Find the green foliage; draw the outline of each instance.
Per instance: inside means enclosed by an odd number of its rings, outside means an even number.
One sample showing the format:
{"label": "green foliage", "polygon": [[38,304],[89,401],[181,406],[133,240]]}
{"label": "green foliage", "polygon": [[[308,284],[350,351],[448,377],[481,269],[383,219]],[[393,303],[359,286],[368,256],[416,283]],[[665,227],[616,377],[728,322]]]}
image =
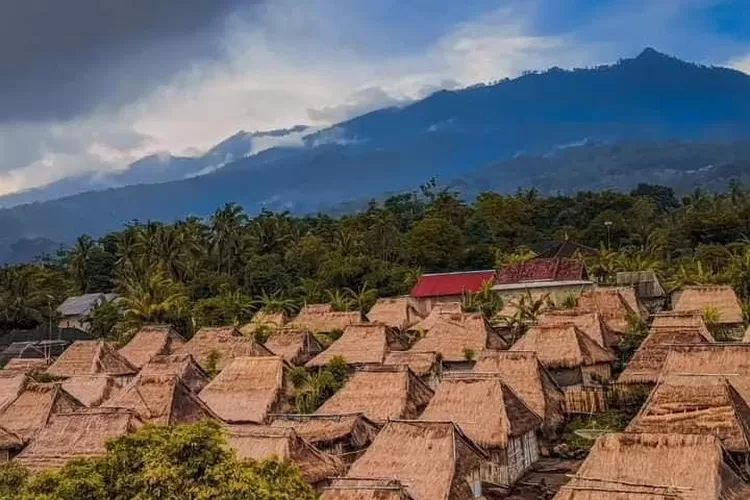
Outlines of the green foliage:
{"label": "green foliage", "polygon": [[268,325],[259,325],[255,327],[253,333],[253,337],[256,342],[263,344],[266,342],[273,332],[273,328]]}
{"label": "green foliage", "polygon": [[463,356],[466,361],[472,361],[475,359],[476,353],[473,349],[468,348],[464,348],[462,352]]}
{"label": "green foliage", "polygon": [[504,303],[502,299],[492,288],[493,284],[490,280],[483,283],[479,291],[473,294],[463,294],[462,299],[462,309],[466,312],[481,312],[485,318],[493,318],[503,307]]}
{"label": "green foliage", "polygon": [[120,319],[120,312],[116,302],[114,300],[110,301],[104,299],[94,306],[84,321],[88,326],[89,333],[98,338],[109,338]]}
{"label": "green foliage", "polygon": [[563,309],[574,309],[577,305],[577,299],[575,295],[571,294],[567,294],[563,299],[558,306]]}
{"label": "green foliage", "polygon": [[322,403],[340,389],[346,382],[352,370],[347,364],[344,358],[340,356],[334,356],[325,366],[311,373],[301,370],[292,370],[290,378],[295,388],[295,404],[297,412],[303,414],[313,413]]}
{"label": "green foliage", "polygon": [[231,290],[227,287],[222,287],[219,295],[212,297],[201,299],[195,302],[193,309],[194,320],[197,327],[209,326],[238,325],[242,324],[248,321],[252,318],[253,312],[254,301],[240,290]]}
{"label": "green foliage", "polygon": [[211,349],[207,355],[204,369],[207,374],[211,378],[213,378],[219,373],[218,364],[221,358],[221,353],[214,349]]}

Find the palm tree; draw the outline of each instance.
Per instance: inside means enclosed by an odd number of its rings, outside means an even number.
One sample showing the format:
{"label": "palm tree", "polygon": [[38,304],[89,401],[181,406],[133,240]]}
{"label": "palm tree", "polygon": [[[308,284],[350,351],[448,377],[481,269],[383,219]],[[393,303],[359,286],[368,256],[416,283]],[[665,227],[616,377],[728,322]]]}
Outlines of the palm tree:
{"label": "palm tree", "polygon": [[717,279],[709,269],[703,266],[702,262],[696,261],[689,265],[681,264],[675,274],[667,281],[667,285],[670,292],[674,291],[687,285],[699,285],[712,283]]}
{"label": "palm tree", "polygon": [[281,290],[277,290],[271,294],[269,294],[264,291],[258,300],[261,306],[261,310],[270,314],[284,313],[290,316],[296,308],[296,304],[294,300],[283,296]]}
{"label": "palm tree", "polygon": [[88,285],[88,264],[96,244],[90,236],[86,235],[81,235],[76,240],[75,244],[68,254],[68,260],[70,272],[74,279],[77,287],[81,293],[86,293]]}
{"label": "palm tree", "polygon": [[364,281],[360,288],[357,290],[350,288],[346,288],[345,292],[349,297],[353,306],[360,312],[360,317],[361,321],[367,321],[366,314],[373,305],[377,299],[377,290],[370,287],[367,281]]}
{"label": "palm tree", "polygon": [[234,203],[226,203],[224,207],[215,211],[210,220],[211,236],[211,242],[217,254],[218,260],[218,270],[220,273],[224,264],[228,275],[232,276],[233,266],[233,258],[239,246],[241,231],[247,218],[243,211],[242,207]]}
{"label": "palm tree", "polygon": [[616,273],[620,268],[620,256],[617,251],[609,249],[602,243],[598,253],[588,258],[586,264],[590,274],[594,276],[600,284],[610,284],[614,281]]}
{"label": "palm tree", "polygon": [[117,305],[123,308],[126,323],[131,326],[138,326],[149,323],[168,323],[174,320],[185,312],[188,304],[188,298],[183,286],[173,281],[159,268],[152,267],[144,278],[130,277],[122,284],[122,295],[117,300]]}
{"label": "palm tree", "polygon": [[300,284],[297,289],[306,304],[317,303],[323,300],[324,292],[319,281],[311,278],[303,278],[300,282]]}
{"label": "palm tree", "polygon": [[750,246],[744,246],[741,252],[732,253],[730,257],[730,261],[725,272],[726,279],[740,292],[743,299],[750,298]]}
{"label": "palm tree", "polygon": [[339,290],[326,290],[326,294],[329,302],[334,311],[338,311],[342,312],[346,311],[350,311],[354,304],[350,296],[346,293]]}
{"label": "palm tree", "polygon": [[421,267],[417,267],[415,268],[411,268],[406,271],[403,282],[405,288],[410,290],[418,282],[422,275],[423,271]]}

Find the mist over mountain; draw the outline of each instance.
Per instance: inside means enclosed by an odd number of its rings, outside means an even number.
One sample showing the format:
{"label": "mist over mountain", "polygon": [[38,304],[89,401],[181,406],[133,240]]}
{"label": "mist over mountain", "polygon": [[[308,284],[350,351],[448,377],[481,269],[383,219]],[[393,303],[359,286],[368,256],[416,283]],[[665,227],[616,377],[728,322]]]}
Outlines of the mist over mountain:
{"label": "mist over mountain", "polygon": [[672,185],[683,191],[701,184],[721,189],[728,180],[748,176],[750,144],[750,76],[736,70],[691,64],[646,48],[639,56],[608,66],[570,70],[555,69],[453,91],[442,91],[403,107],[381,109],[304,136],[302,146],[281,145],[248,155],[248,145],[265,137],[233,136],[199,158],[147,157],[122,174],[121,182],[128,185],[0,210],[0,258],[13,259],[30,257],[10,247],[21,240],[67,243],[80,233],[100,234],[133,219],[171,220],[191,214],[206,215],[225,202],[236,201],[252,213],[264,208],[307,212],[333,208],[348,200],[360,200],[412,188],[433,177],[457,187],[469,197],[484,189],[515,191],[519,186],[536,187],[545,193],[568,192],[583,189],[628,189],[645,180]]}

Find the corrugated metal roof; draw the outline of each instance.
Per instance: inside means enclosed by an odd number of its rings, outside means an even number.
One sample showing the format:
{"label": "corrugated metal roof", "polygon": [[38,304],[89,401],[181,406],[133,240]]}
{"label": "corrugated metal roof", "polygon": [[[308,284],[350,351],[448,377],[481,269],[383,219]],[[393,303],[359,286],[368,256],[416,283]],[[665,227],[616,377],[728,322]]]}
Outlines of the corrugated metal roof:
{"label": "corrugated metal roof", "polygon": [[79,296],[69,297],[57,308],[57,312],[61,314],[63,317],[70,316],[82,316],[88,314],[97,303],[103,300],[112,301],[117,295],[113,293],[91,293]]}
{"label": "corrugated metal roof", "polygon": [[494,283],[496,274],[494,270],[485,270],[481,271],[458,272],[452,273],[430,274],[423,275],[418,281],[411,291],[410,296],[417,298],[435,297],[442,296],[456,296],[465,293],[474,293],[480,290],[483,284],[488,281]]}

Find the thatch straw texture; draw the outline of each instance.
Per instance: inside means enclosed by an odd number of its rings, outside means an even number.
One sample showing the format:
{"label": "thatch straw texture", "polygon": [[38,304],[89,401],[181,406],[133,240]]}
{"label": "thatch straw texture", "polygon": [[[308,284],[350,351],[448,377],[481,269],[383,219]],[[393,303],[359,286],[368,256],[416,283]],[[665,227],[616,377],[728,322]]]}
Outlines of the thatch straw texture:
{"label": "thatch straw texture", "polygon": [[540,315],[538,319],[538,324],[542,326],[560,326],[572,324],[577,327],[602,347],[610,348],[618,345],[620,341],[620,337],[608,328],[601,316],[596,310],[587,310],[576,308],[551,311]]}
{"label": "thatch straw texture", "polygon": [[321,496],[321,500],[413,500],[405,488],[399,481],[383,479],[339,478],[330,486],[325,488]]}
{"label": "thatch straw texture", "polygon": [[262,460],[274,457],[291,462],[299,467],[302,477],[307,482],[313,484],[319,483],[330,477],[334,477],[341,474],[344,468],[340,460],[328,454],[321,452],[303,439],[292,428],[266,426],[244,425],[227,427],[229,444],[237,453],[239,457],[245,459]]}
{"label": "thatch straw texture", "polygon": [[[555,496],[555,500],[612,499],[639,500],[665,499],[674,500],[723,500],[731,497],[731,489],[743,490],[747,494],[747,488],[723,461],[723,450],[718,440],[713,436],[666,434],[607,434],[599,438],[574,478]],[[584,492],[591,494],[585,497]]]}
{"label": "thatch straw texture", "polygon": [[383,366],[363,369],[354,373],[345,385],[315,412],[320,415],[334,415],[350,413],[360,413],[377,422],[401,418],[413,419],[419,416],[433,395],[433,391],[426,386],[411,370],[402,366]]}
{"label": "thatch straw texture", "polygon": [[466,477],[488,460],[487,455],[479,448],[451,422],[389,421],[368,449],[351,467],[347,475],[352,478],[395,479],[405,485],[409,494],[416,500],[468,500],[474,498]]}
{"label": "thatch straw texture", "polygon": [[139,375],[144,376],[168,376],[173,375],[179,377],[193,392],[198,393],[209,383],[210,378],[190,354],[175,354],[171,355],[161,355],[153,357],[141,370]]}
{"label": "thatch straw texture", "polygon": [[456,301],[457,302],[439,302],[434,305],[427,316],[422,320],[408,328],[414,331],[420,331],[424,332],[428,331],[439,321],[444,320],[448,317],[462,314],[462,306],[460,302]]}
{"label": "thatch straw texture", "polygon": [[578,299],[578,307],[585,309],[592,309],[598,311],[608,328],[616,333],[621,334],[628,333],[629,329],[628,317],[641,317],[641,308],[636,299],[632,288],[622,287],[608,287],[606,288],[599,288],[582,294]]}
{"label": "thatch straw texture", "polygon": [[306,363],[306,367],[321,367],[337,356],[343,357],[347,364],[354,365],[382,364],[386,355],[391,348],[400,349],[404,347],[398,341],[392,330],[384,324],[372,323],[363,323],[349,326],[345,329],[343,335],[325,350]]}
{"label": "thatch straw texture", "polygon": [[281,415],[276,415],[272,423],[273,426],[286,427],[291,427],[305,440],[319,447],[326,447],[334,443],[345,440],[351,443],[353,448],[360,449],[369,445],[380,430],[380,426],[359,412],[354,414],[332,415],[299,415],[295,414]]}
{"label": "thatch straw texture", "polygon": [[269,413],[288,411],[287,399],[290,394],[291,386],[287,381],[287,370],[285,362],[282,357],[272,356],[270,357],[237,357],[200,392],[200,398],[223,420],[230,423],[265,423]]}
{"label": "thatch straw texture", "polygon": [[619,375],[618,382],[628,384],[656,383],[660,376],[668,355],[673,348],[675,344],[707,344],[713,342],[712,338],[698,326],[677,328],[667,327],[656,327],[652,326],[651,331],[635,353],[623,372]]}
{"label": "thatch straw texture", "polygon": [[718,322],[721,324],[739,324],[743,322],[743,317],[741,304],[737,296],[731,287],[714,285],[715,286],[692,286],[686,287],[679,292],[672,308],[676,311],[698,311],[702,313],[708,309],[714,308],[719,314]]}
{"label": "thatch straw texture", "polygon": [[683,373],[732,375],[744,377],[750,376],[750,343],[715,343],[712,344],[675,345],[667,357],[662,370],[662,374],[679,374]]}
{"label": "thatch straw texture", "polygon": [[504,348],[508,345],[490,328],[482,315],[478,313],[463,313],[456,315],[452,315],[448,318],[443,317],[431,328],[412,346],[411,350],[419,352],[432,351],[441,354],[444,361],[449,362],[460,362],[467,361],[467,353],[470,349],[476,355],[489,348]]}
{"label": "thatch straw texture", "polygon": [[23,392],[0,412],[0,425],[20,436],[25,441],[31,440],[46,423],[51,415],[83,408],[83,404],[77,400],[63,389],[60,383],[29,383],[25,385]]}
{"label": "thatch straw texture", "polygon": [[48,366],[48,361],[43,358],[12,358],[7,362],[3,368],[4,371],[11,371],[25,373],[31,373],[37,371],[45,371]]}
{"label": "thatch straw texture", "polygon": [[252,333],[256,328],[261,327],[276,329],[283,327],[288,321],[287,315],[283,312],[272,313],[261,310],[256,313],[249,324],[245,325],[241,328],[241,333]]}
{"label": "thatch straw texture", "polygon": [[70,345],[46,371],[51,375],[68,377],[80,375],[90,375],[105,374],[115,376],[126,376],[135,375],[139,370],[120,354],[107,342],[95,340],[87,341],[79,340]]}
{"label": "thatch straw texture", "polygon": [[116,395],[122,387],[121,383],[117,378],[106,375],[72,376],[62,382],[63,389],[81,402],[87,407],[96,407]]}
{"label": "thatch straw texture", "polygon": [[109,440],[123,436],[138,429],[142,424],[132,411],[120,408],[93,408],[52,415],[37,436],[16,458],[18,462],[32,470],[55,469],[63,466],[69,461],[106,455],[105,443]]}
{"label": "thatch straw texture", "polygon": [[411,351],[394,351],[387,354],[384,361],[384,365],[407,365],[417,376],[422,377],[435,373],[440,373],[441,369],[440,367],[441,363],[438,354],[433,351],[422,352],[410,350]]}
{"label": "thatch straw texture", "polygon": [[554,326],[550,327],[538,326],[531,328],[511,347],[510,351],[528,351],[535,352],[539,360],[547,369],[568,368],[613,363],[616,359],[613,353],[599,345],[579,329],[571,324],[559,327]]}
{"label": "thatch straw texture", "polygon": [[173,424],[194,422],[207,419],[214,420],[219,419],[177,375],[141,375],[137,377],[115,397],[106,402],[101,406],[112,408],[126,408],[131,410],[144,422],[159,424]]}
{"label": "thatch straw texture", "polygon": [[21,449],[24,445],[22,438],[13,432],[0,426],[0,451],[15,450]]}
{"label": "thatch straw texture", "polygon": [[542,418],[526,406],[524,402],[506,385],[498,374],[457,373],[445,375],[419,420],[428,421],[451,421],[458,425],[468,437],[478,444],[488,449],[505,449],[510,437],[519,437],[542,426]]}
{"label": "thatch straw texture", "polygon": [[181,354],[191,354],[201,367],[206,369],[208,361],[213,353],[217,354],[216,369],[221,370],[236,357],[245,356],[273,356],[271,352],[252,338],[244,336],[234,327],[220,327],[218,328],[202,328],[177,352]]}
{"label": "thatch straw texture", "polygon": [[8,372],[0,371],[0,411],[4,408],[18,397],[18,396],[23,390],[28,380],[25,374],[13,371]]}
{"label": "thatch straw texture", "polygon": [[551,430],[556,428],[564,422],[565,417],[564,408],[565,398],[564,394],[547,371],[541,364],[534,352],[512,351],[486,351],[479,356],[474,367],[474,373],[498,373],[502,378],[525,403],[532,410],[543,417],[545,428]]}
{"label": "thatch straw texture", "polygon": [[378,322],[403,331],[422,320],[422,317],[418,315],[416,309],[411,305],[409,297],[398,297],[394,298],[379,298],[370,310],[367,315],[368,320],[372,322]]}
{"label": "thatch straw texture", "polygon": [[282,357],[289,363],[295,365],[302,365],[324,350],[319,341],[309,331],[285,328],[282,328],[272,333],[265,343],[265,347],[278,356]]}
{"label": "thatch straw texture", "polygon": [[680,329],[682,328],[697,329],[708,339],[712,339],[711,334],[706,325],[701,315],[700,311],[667,311],[654,314],[650,329],[666,328],[664,329]]}
{"label": "thatch straw texture", "polygon": [[724,447],[729,451],[750,453],[750,409],[735,388],[723,376],[705,375],[668,375],[661,378],[640,411],[627,428],[627,432],[690,434],[711,435],[719,437]]}
{"label": "thatch straw texture", "polygon": [[134,366],[140,369],[155,355],[167,355],[173,353],[185,344],[185,340],[169,325],[150,325],[142,327],[127,344],[118,351],[123,356]]}
{"label": "thatch straw texture", "polygon": [[296,318],[288,326],[298,329],[308,330],[314,333],[327,333],[337,330],[344,330],[350,325],[355,324],[360,322],[360,314],[358,311],[340,312],[333,311],[332,307],[328,304],[314,304],[303,307]]}

